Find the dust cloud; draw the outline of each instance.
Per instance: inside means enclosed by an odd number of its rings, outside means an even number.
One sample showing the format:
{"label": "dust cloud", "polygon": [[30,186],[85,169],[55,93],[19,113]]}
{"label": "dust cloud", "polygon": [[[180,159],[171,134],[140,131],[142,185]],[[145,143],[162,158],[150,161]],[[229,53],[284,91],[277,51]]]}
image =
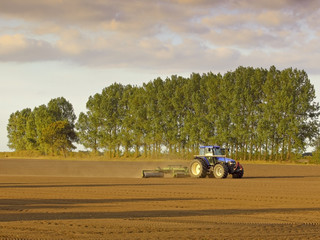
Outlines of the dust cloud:
{"label": "dust cloud", "polygon": [[[99,177],[122,178],[142,178],[142,170],[148,169],[149,170],[155,169],[158,167],[164,167],[169,165],[180,164],[182,163],[172,162],[140,161],[128,161],[124,160],[114,161],[78,161],[35,159],[0,159],[0,175],[19,175],[42,176],[60,176],[67,177],[65,176],[76,177]],[[187,166],[188,162],[181,164]]]}

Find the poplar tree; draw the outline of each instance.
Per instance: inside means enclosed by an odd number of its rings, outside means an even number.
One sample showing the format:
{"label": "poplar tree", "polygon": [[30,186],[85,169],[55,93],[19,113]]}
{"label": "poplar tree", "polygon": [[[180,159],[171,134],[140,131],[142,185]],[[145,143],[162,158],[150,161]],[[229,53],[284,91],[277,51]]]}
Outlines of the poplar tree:
{"label": "poplar tree", "polygon": [[7,124],[8,138],[9,142],[8,143],[9,148],[14,149],[17,151],[25,150],[27,149],[28,139],[26,132],[27,123],[29,118],[31,114],[31,109],[27,108],[20,111],[16,111],[16,112],[11,114]]}
{"label": "poplar tree", "polygon": [[99,130],[100,126],[98,118],[93,117],[92,113],[88,111],[88,113],[86,114],[82,112],[79,115],[78,122],[76,123],[76,127],[78,131],[78,134],[79,140],[85,148],[90,149],[96,154],[99,152],[99,141],[101,140],[99,137]]}
{"label": "poplar tree", "polygon": [[123,94],[124,86],[120,84],[115,83],[110,86],[103,89],[101,96],[101,100],[99,108],[98,108],[101,112],[98,114],[101,118],[101,125],[102,123],[100,134],[101,132],[101,139],[100,143],[101,147],[108,151],[109,151],[110,157],[120,156],[120,149],[121,143],[120,134],[122,121],[123,119],[121,105],[121,101]]}

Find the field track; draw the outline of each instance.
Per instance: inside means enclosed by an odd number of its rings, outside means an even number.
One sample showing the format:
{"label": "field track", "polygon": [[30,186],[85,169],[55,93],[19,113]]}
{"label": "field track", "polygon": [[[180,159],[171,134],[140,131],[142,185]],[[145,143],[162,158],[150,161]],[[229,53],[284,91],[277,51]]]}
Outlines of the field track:
{"label": "field track", "polygon": [[157,162],[102,162],[14,159],[0,159],[0,240],[19,240],[102,239],[320,239],[320,166],[302,165],[260,165],[244,164],[245,174],[243,179],[202,179],[182,178],[140,179],[142,169],[154,168],[158,166],[165,166],[171,163]]}

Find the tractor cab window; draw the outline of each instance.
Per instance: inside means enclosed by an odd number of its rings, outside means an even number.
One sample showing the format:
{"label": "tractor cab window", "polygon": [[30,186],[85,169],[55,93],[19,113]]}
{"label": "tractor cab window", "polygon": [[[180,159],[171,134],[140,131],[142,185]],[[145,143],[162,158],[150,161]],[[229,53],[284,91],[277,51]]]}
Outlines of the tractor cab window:
{"label": "tractor cab window", "polygon": [[204,148],[200,148],[200,152],[199,150],[200,155],[205,155],[205,149]]}
{"label": "tractor cab window", "polygon": [[223,155],[220,148],[216,148],[215,151],[215,155]]}

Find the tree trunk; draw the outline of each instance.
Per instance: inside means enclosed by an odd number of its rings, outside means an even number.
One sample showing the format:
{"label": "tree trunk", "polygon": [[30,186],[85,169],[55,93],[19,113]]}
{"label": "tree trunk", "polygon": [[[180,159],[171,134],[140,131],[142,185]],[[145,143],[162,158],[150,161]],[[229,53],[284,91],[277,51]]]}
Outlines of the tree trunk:
{"label": "tree trunk", "polygon": [[140,149],[139,151],[140,147],[137,143],[135,146],[135,157],[139,157],[140,155]]}
{"label": "tree trunk", "polygon": [[145,142],[143,146],[144,146],[144,156],[147,157],[148,157],[148,146]]}
{"label": "tree trunk", "polygon": [[291,138],[289,136],[288,143],[288,149],[286,158],[287,160],[291,160],[291,146],[292,146],[291,142]]}

